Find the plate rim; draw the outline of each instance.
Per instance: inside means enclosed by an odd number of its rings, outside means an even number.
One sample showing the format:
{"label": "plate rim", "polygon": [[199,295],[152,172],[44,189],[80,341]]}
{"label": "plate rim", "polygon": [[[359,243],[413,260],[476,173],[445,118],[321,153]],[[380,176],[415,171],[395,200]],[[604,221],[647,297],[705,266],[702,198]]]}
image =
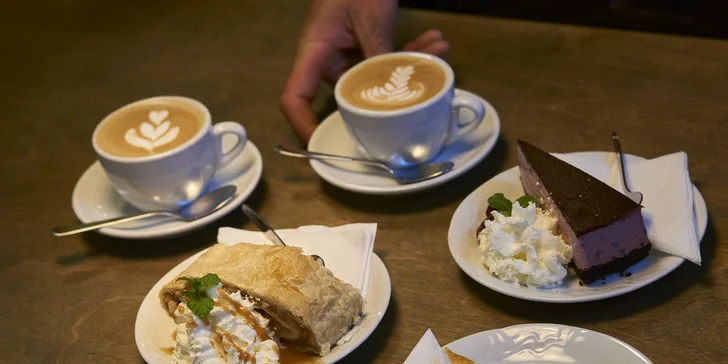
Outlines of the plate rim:
{"label": "plate rim", "polygon": [[[478,146],[483,148],[478,154],[466,162],[461,166],[441,176],[427,180],[410,184],[392,186],[378,187],[364,186],[348,183],[332,177],[326,170],[329,166],[325,163],[315,160],[308,161],[318,176],[331,184],[342,189],[358,193],[373,195],[393,195],[408,194],[436,187],[458,177],[473,168],[486,157],[490,154],[499,139],[501,131],[501,122],[497,110],[486,100],[481,96],[475,93],[463,89],[455,88],[455,92],[465,92],[475,96],[482,101],[487,111],[486,114],[491,113],[493,118],[493,131],[489,134],[484,143]],[[321,122],[319,126],[314,132],[308,147],[308,151],[316,151],[311,149],[311,145],[317,145],[316,141],[320,138],[324,138],[321,135],[322,126],[327,123],[332,123],[337,115],[341,119],[340,112],[337,110],[330,114]]]}
{"label": "plate rim", "polygon": [[[623,346],[633,352],[637,356],[635,357],[642,360],[647,364],[652,364],[653,362],[643,353],[630,344],[610,335],[598,331],[574,326],[551,323],[526,323],[522,324],[518,324],[496,329],[486,330],[468,335],[464,337],[455,340],[441,347],[445,348],[463,341],[463,342],[478,336],[486,334],[493,334],[499,332],[504,332],[504,330],[516,328],[537,327],[568,329],[586,331],[597,335],[609,340],[611,340]],[[469,354],[463,353],[458,352],[458,354],[466,356]]]}
{"label": "plate rim", "polygon": [[[459,211],[465,201],[475,195],[477,191],[494,179],[518,169],[517,165],[492,177],[477,187],[461,201],[452,216],[448,232],[448,246],[451,256],[462,271],[480,285],[504,295],[529,301],[551,303],[578,303],[596,301],[614,297],[629,293],[646,286],[664,277],[679,267],[686,259],[671,255],[664,258],[674,260],[655,276],[649,279],[612,291],[589,295],[561,297],[556,294],[552,297],[532,296],[512,290],[508,290],[492,284],[471,273],[466,267],[471,265],[457,253],[453,236],[453,226]],[[692,184],[694,193],[693,204],[694,211],[698,208],[704,211],[705,221],[698,226],[698,242],[702,240],[707,229],[708,215],[707,206],[704,198],[696,186]],[[580,155],[593,157],[613,152],[595,151],[581,151],[583,152],[559,153],[566,155]],[[628,154],[624,156],[645,160],[645,157]],[[694,216],[699,215],[694,212]]]}
{"label": "plate rim", "polygon": [[[328,364],[333,364],[346,357],[364,343],[379,326],[389,307],[392,293],[391,277],[387,268],[382,260],[374,251],[372,254],[369,287],[365,301],[375,293],[373,287],[377,287],[384,296],[382,300],[383,305],[379,307],[373,307],[373,311],[368,314],[374,316],[371,327],[368,331],[361,331],[358,343],[353,340],[359,332],[348,342],[343,345],[352,344],[336,356],[327,360],[325,355],[321,360]],[[144,307],[149,304],[153,304],[153,301],[158,299],[158,291],[167,283],[166,276],[173,276],[182,271],[190,265],[210,248],[206,248],[198,252],[176,265],[162,276],[151,288],[144,297],[140,304],[135,317],[134,330],[135,343],[138,351],[146,363],[151,364],[158,364],[167,363],[170,361],[158,362],[153,354],[147,351],[144,340],[145,336],[140,316],[142,316]],[[375,269],[382,269],[381,273],[386,279],[383,281],[378,281],[371,279],[375,266],[379,266]]]}
{"label": "plate rim", "polygon": [[[120,229],[111,227],[103,228],[96,231],[99,233],[111,237],[127,239],[152,239],[178,236],[183,234],[203,227],[226,215],[245,201],[253,192],[262,179],[263,164],[261,152],[254,143],[249,140],[243,152],[244,153],[249,147],[254,161],[249,169],[237,176],[236,180],[247,174],[251,174],[253,180],[242,190],[237,192],[235,196],[228,204],[212,214],[191,222],[187,222],[177,226],[151,232],[144,228],[136,229]],[[81,186],[81,181],[90,178],[89,175],[95,173],[94,169],[101,169],[101,173],[105,173],[99,161],[95,160],[84,172],[78,180],[72,193],[72,208],[77,218],[83,223],[87,223],[91,221],[85,214],[81,213],[82,209]],[[109,187],[113,189],[109,182]]]}

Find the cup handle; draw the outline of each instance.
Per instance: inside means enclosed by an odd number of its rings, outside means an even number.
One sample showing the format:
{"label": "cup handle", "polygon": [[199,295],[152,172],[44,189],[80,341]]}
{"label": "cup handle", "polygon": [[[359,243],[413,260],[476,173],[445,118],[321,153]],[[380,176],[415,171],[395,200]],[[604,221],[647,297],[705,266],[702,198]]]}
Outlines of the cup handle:
{"label": "cup handle", "polygon": [[[481,100],[473,96],[464,94],[454,96],[451,106],[450,132],[445,144],[449,144],[453,142],[468,133],[476,129],[482,121],[485,115],[485,108]],[[474,113],[474,117],[470,120],[464,123],[461,122],[460,117],[460,108],[466,108],[470,110]]]}
{"label": "cup handle", "polygon": [[[242,152],[247,142],[247,134],[245,128],[239,123],[231,121],[219,122],[213,126],[213,133],[216,142],[217,152],[218,168],[226,165],[229,163]],[[230,151],[226,152],[222,152],[222,137],[226,134],[234,134],[238,137],[238,141]]]}

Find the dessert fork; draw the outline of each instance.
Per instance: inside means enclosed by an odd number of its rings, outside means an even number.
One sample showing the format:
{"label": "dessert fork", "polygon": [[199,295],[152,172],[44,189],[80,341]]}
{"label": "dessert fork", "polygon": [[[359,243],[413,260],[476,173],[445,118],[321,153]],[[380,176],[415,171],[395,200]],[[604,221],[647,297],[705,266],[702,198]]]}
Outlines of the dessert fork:
{"label": "dessert fork", "polygon": [[[259,215],[251,208],[244,203],[241,208],[243,213],[258,227],[267,239],[276,244],[282,246],[287,246],[285,243],[270,225]],[[320,256],[313,254],[315,255],[310,255],[316,262],[322,266],[325,266],[325,262]]]}
{"label": "dessert fork", "polygon": [[614,133],[613,131],[612,136],[615,152],[617,155],[617,159],[620,169],[621,174],[621,178],[625,191],[625,195],[632,200],[638,204],[641,204],[643,197],[643,193],[636,191],[631,191],[628,186],[625,178],[626,172],[624,162],[623,155],[619,138],[615,131]]}

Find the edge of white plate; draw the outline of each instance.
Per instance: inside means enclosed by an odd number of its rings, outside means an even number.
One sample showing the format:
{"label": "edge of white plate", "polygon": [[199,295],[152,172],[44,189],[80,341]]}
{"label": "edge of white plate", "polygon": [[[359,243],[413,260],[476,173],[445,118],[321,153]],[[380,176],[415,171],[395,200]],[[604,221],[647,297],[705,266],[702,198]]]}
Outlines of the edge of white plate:
{"label": "edge of white plate", "polygon": [[[521,324],[508,326],[503,328],[481,331],[453,341],[443,346],[455,351],[449,346],[454,345],[458,345],[459,342],[465,342],[475,337],[488,334],[492,334],[498,332],[503,332],[504,330],[517,328],[540,327],[547,327],[552,328],[578,330],[585,331],[602,336],[606,339],[613,341],[629,350],[636,355],[636,357],[648,364],[652,364],[652,361],[644,354],[631,345],[619,339],[603,333],[596,331],[573,326],[549,323],[529,323],[527,324]],[[467,353],[463,353],[457,352],[458,354],[467,356]]]}
{"label": "edge of white plate", "polygon": [[[384,304],[377,312],[368,313],[370,315],[374,314],[375,316],[369,329],[360,334],[356,332],[350,341],[344,344],[345,347],[348,343],[353,343],[340,353],[337,353],[337,357],[327,360],[327,364],[333,364],[346,357],[364,343],[378,327],[387,311],[391,300],[391,278],[385,264],[384,263],[379,256],[373,253],[372,263],[377,262],[378,265],[381,265],[382,272],[387,280],[383,282],[370,279],[369,282],[370,286],[367,290],[368,293],[373,291],[371,288],[372,285],[381,284],[385,284],[386,296],[386,300],[383,300]],[[359,334],[361,338],[359,342],[355,343],[352,339]],[[359,327],[354,329],[361,331]]]}
{"label": "edge of white plate", "polygon": [[[409,184],[395,186],[379,187],[360,186],[343,182],[331,177],[324,169],[331,168],[324,163],[316,160],[311,160],[309,163],[316,173],[324,180],[333,185],[342,189],[363,194],[378,195],[400,195],[413,193],[429,189],[445,183],[458,177],[473,168],[486,157],[490,154],[500,136],[501,124],[499,116],[495,108],[486,100],[479,95],[466,90],[456,89],[456,91],[466,92],[479,98],[483,103],[486,109],[486,115],[491,112],[493,116],[493,130],[481,146],[484,146],[481,152],[466,162],[461,166],[441,176],[425,181]],[[330,120],[340,112],[337,110],[325,118],[321,125],[328,122],[334,122]],[[311,140],[317,135],[315,130]],[[320,126],[317,130],[321,130]],[[313,144],[309,142],[309,146]]]}
{"label": "edge of white plate", "polygon": [[[125,229],[107,228],[99,229],[98,233],[111,237],[129,239],[142,239],[171,238],[203,227],[212,222],[226,215],[241,204],[249,197],[260,182],[262,175],[263,165],[262,156],[258,148],[249,140],[245,149],[251,148],[255,162],[251,165],[251,169],[243,173],[253,173],[253,181],[244,190],[238,191],[235,196],[229,203],[213,213],[200,219],[174,227],[169,228],[152,232],[145,229]],[[92,221],[81,213],[80,190],[79,186],[82,179],[87,178],[87,174],[91,173],[92,168],[95,168],[99,161],[95,161],[86,170],[79,179],[74,188],[72,196],[72,206],[74,213],[83,224]]]}
{"label": "edge of white plate", "polygon": [[[680,257],[670,256],[674,262],[650,279],[638,283],[618,290],[592,295],[578,296],[574,296],[566,298],[561,298],[556,295],[553,298],[523,295],[513,291],[503,289],[490,283],[471,273],[463,266],[471,265],[456,253],[452,236],[453,222],[463,202],[475,194],[481,188],[491,180],[511,171],[519,167],[515,166],[498,174],[479,186],[468,195],[458,206],[456,210],[453,214],[448,232],[448,247],[451,255],[460,269],[472,279],[485,287],[502,294],[512,297],[536,302],[555,303],[577,303],[595,301],[614,297],[635,291],[648,285],[662,278],[670,273],[680,266],[686,260]],[[693,183],[694,199],[693,207],[694,209],[694,215],[698,215],[696,209],[704,210],[705,219],[699,227],[695,227],[700,231],[698,231],[699,242],[703,238],[707,229],[708,217],[707,205],[702,195]],[[567,154],[592,154],[611,153],[609,152],[590,151],[588,152],[575,152]],[[643,159],[643,157],[625,154],[627,156]]]}

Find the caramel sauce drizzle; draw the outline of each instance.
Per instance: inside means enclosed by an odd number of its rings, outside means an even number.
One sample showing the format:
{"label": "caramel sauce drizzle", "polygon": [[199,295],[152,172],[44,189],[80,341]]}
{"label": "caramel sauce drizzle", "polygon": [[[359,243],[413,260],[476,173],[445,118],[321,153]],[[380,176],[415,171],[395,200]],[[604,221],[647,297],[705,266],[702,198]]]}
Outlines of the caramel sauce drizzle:
{"label": "caramel sauce drizzle", "polygon": [[241,358],[244,362],[252,362],[252,364],[256,364],[256,359],[255,355],[250,354],[245,351],[245,348],[240,347],[235,343],[232,335],[228,332],[224,332],[216,331],[216,332],[221,338],[221,342],[225,345],[231,346],[237,353],[237,357],[240,361]]}
{"label": "caramel sauce drizzle", "polygon": [[279,361],[280,364],[324,364],[319,360],[319,358],[299,351],[289,347],[287,347],[280,350]]}
{"label": "caramel sauce drizzle", "polygon": [[257,335],[262,341],[271,340],[270,336],[268,334],[266,329],[259,324],[256,318],[250,310],[235,301],[225,292],[221,289],[218,289],[218,294],[226,300],[232,307],[236,313],[244,318],[248,323],[255,330]]}
{"label": "caramel sauce drizzle", "polygon": [[[250,326],[253,327],[261,341],[272,340],[266,329],[259,324],[256,318],[249,309],[235,301],[222,289],[218,289],[218,293],[229,305],[224,304],[217,300],[214,304],[230,314],[237,315],[243,317]],[[238,358],[246,362],[256,363],[255,355],[248,353],[245,349],[248,347],[242,347],[235,343],[233,335],[228,332],[218,330],[214,322],[210,322],[209,318],[201,319],[206,327],[207,325],[224,346],[228,346],[235,350]],[[280,364],[323,364],[318,357],[301,352],[293,348],[288,347],[280,349],[277,345],[274,349],[278,355]],[[174,347],[161,348],[166,354],[171,355],[174,353]],[[188,328],[194,328],[198,326],[197,322],[191,321],[184,324]],[[171,333],[173,341],[176,341],[176,330]],[[215,340],[210,339],[211,346],[216,346]],[[184,309],[180,306],[178,310],[182,313]]]}

